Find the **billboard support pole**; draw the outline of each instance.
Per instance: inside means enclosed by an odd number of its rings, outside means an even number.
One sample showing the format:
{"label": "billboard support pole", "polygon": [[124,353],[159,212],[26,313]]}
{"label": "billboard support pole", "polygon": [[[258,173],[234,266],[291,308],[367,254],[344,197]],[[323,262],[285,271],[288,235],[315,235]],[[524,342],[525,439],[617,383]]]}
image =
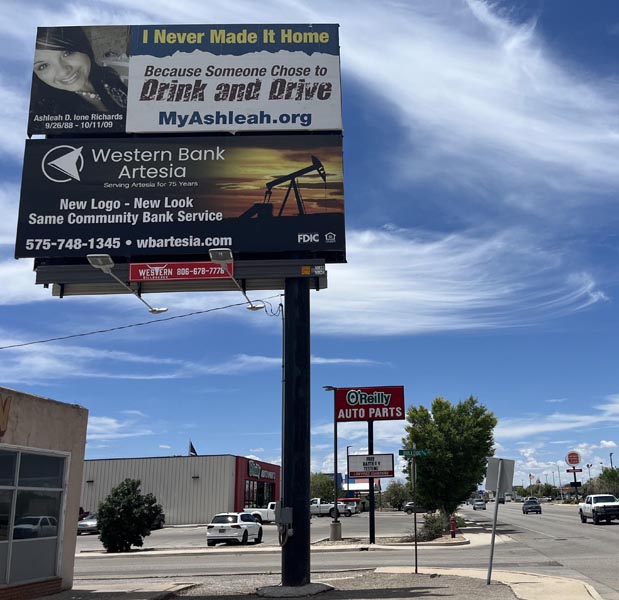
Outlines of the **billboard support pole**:
{"label": "billboard support pole", "polygon": [[308,502],[310,495],[310,309],[309,280],[302,278],[286,278],[285,285],[284,353],[285,365],[284,398],[284,413],[282,439],[283,475],[283,506],[292,508],[292,533],[282,547],[282,586],[302,586],[310,583],[311,576],[310,563],[310,516]]}

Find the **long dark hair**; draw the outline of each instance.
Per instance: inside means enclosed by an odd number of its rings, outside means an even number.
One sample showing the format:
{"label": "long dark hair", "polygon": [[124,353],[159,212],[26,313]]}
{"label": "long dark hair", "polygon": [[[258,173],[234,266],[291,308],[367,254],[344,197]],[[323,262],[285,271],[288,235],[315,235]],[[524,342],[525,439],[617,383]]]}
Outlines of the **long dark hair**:
{"label": "long dark hair", "polygon": [[[81,27],[52,27],[48,28],[39,28],[36,41],[36,49],[45,50],[81,52],[89,57],[91,64],[89,80],[107,110],[111,112],[118,112],[126,107],[126,96],[127,88],[118,75],[113,69],[100,66],[96,61],[90,42]],[[40,113],[63,114],[71,111],[77,113],[86,114],[96,111],[92,104],[74,92],[59,90],[48,85],[39,79],[33,71],[32,99],[33,113]]]}

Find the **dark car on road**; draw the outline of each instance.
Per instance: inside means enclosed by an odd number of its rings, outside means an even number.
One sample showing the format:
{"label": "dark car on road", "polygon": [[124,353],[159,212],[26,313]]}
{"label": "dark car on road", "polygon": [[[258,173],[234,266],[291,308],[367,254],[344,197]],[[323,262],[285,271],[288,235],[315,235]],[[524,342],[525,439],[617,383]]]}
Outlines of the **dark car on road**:
{"label": "dark car on road", "polygon": [[408,502],[403,506],[402,510],[406,512],[407,514],[420,513],[425,513],[432,512],[425,508],[416,505],[415,502]]}
{"label": "dark car on road", "polygon": [[523,514],[534,513],[542,514],[542,510],[541,506],[537,500],[538,499],[527,499],[523,504],[522,510]]}

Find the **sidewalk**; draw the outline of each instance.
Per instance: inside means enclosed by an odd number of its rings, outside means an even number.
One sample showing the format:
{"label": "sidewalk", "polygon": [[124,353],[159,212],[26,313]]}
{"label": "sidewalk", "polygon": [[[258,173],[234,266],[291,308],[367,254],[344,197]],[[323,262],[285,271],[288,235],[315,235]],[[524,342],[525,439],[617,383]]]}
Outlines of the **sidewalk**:
{"label": "sidewalk", "polygon": [[[325,584],[333,589],[316,595],[321,600],[409,600],[413,598],[437,598],[465,600],[554,600],[603,600],[592,587],[580,580],[501,571],[493,571],[491,585],[486,585],[486,572],[478,569],[440,569],[420,568],[417,575],[412,567],[384,567],[373,570],[351,571],[340,573],[318,573],[312,575],[312,584]],[[197,581],[133,582],[126,581],[114,583],[81,581],[71,590],[48,597],[48,600],[160,600],[176,597],[198,600],[263,600],[257,591],[266,586],[280,586],[281,575],[266,575],[206,576]],[[290,588],[276,597],[299,597],[308,594],[303,588]]]}
{"label": "sidewalk", "polygon": [[[581,580],[519,572],[492,570],[491,585],[486,585],[487,569],[418,568],[418,574],[414,574],[414,567],[396,566],[327,573],[311,573],[312,588],[320,584],[329,590],[315,596],[325,600],[393,600],[417,598],[448,598],[460,600],[555,600],[603,600],[593,587]],[[249,574],[245,575],[214,575],[191,578],[136,580],[76,580],[73,589],[48,597],[48,600],[161,600],[169,598],[191,598],[199,600],[262,600],[261,588],[268,587],[268,597],[306,597],[311,590],[301,587],[272,589],[281,584],[281,574]],[[150,556],[238,553],[279,552],[279,546],[263,547],[252,548],[175,548],[150,550],[142,554],[146,560]],[[397,547],[386,545],[328,543],[312,545],[312,552],[335,552],[361,548],[374,551],[390,551]],[[486,533],[445,542],[465,552],[466,544],[485,544]],[[115,556],[100,552],[89,552],[78,555],[83,558],[101,558]],[[497,543],[503,542],[498,535]]]}

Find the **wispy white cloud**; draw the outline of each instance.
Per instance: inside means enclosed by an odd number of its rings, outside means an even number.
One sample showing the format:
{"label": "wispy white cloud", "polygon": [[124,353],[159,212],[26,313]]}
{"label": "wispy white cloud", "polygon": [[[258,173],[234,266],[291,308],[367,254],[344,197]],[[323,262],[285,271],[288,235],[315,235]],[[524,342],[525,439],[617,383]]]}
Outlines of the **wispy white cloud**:
{"label": "wispy white cloud", "polygon": [[313,324],[320,333],[373,336],[406,335],[431,331],[450,331],[521,326],[579,311],[606,299],[590,274],[570,271],[560,253],[546,250],[521,231],[508,231],[487,235],[473,232],[441,236],[401,230],[386,229],[382,231],[351,231],[347,239],[349,263],[345,266],[331,265],[328,291],[316,295],[313,305]]}
{"label": "wispy white cloud", "polygon": [[613,441],[609,440],[601,440],[599,446],[601,448],[616,448],[617,444]]}
{"label": "wispy white cloud", "polygon": [[166,444],[161,444],[160,443],[159,448],[164,449],[171,449],[171,446]]}
{"label": "wispy white cloud", "polygon": [[550,399],[546,399],[545,402],[548,403],[562,403],[566,401],[568,399],[566,398],[554,398]]}
{"label": "wispy white cloud", "polygon": [[124,411],[119,411],[123,414],[131,415],[145,418],[148,416],[139,410],[122,410]]}
{"label": "wispy white cloud", "polygon": [[592,406],[588,413],[574,414],[556,412],[549,415],[537,414],[522,418],[516,418],[500,419],[494,434],[498,440],[520,439],[545,434],[566,431],[575,431],[608,425],[614,423],[619,424],[619,396],[613,395],[608,397],[604,403]]}
{"label": "wispy white cloud", "polygon": [[146,436],[154,434],[152,430],[132,420],[123,421],[110,417],[104,417],[90,416],[88,420],[87,441],[95,440],[99,441],[104,440],[112,440]]}

